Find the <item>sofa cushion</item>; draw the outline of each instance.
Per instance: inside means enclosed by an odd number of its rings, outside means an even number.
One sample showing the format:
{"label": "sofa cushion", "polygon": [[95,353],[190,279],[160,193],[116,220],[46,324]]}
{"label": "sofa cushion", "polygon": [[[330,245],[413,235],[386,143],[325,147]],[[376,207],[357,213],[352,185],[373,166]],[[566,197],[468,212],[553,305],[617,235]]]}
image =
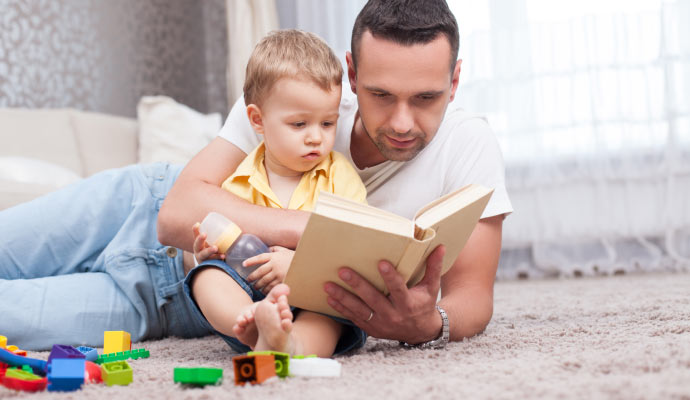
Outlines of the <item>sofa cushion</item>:
{"label": "sofa cushion", "polygon": [[0,152],[0,156],[13,156],[40,159],[66,167],[84,177],[84,170],[80,155],[79,148],[68,110],[61,109],[41,110],[18,109],[0,109]]}
{"label": "sofa cushion", "polygon": [[217,113],[205,115],[196,111],[165,96],[147,96],[141,98],[137,108],[139,127],[139,163],[159,162],[186,163],[213,139],[217,135],[221,125],[221,116]]}
{"label": "sofa cushion", "polygon": [[138,133],[138,126],[136,120],[128,118],[97,113],[72,110],[70,114],[72,118],[73,125],[76,135],[84,170],[84,176],[89,176],[95,173],[106,169],[120,167],[131,164],[137,163]]}

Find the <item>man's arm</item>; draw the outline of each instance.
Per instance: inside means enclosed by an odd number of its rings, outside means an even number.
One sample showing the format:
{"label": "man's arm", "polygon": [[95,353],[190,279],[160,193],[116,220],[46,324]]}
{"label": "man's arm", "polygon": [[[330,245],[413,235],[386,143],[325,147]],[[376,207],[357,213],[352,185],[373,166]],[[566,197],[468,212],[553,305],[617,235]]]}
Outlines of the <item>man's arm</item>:
{"label": "man's arm", "polygon": [[[427,268],[423,280],[413,287],[408,289],[401,277],[388,262],[380,262],[379,270],[390,292],[388,297],[384,296],[351,269],[343,267],[339,272],[340,278],[347,282],[359,298],[330,281],[325,287],[330,305],[367,332],[370,336],[404,341],[411,343],[420,343],[435,339],[440,334],[442,325],[441,318],[435,307],[439,285],[442,289],[442,298],[440,304],[447,312],[450,326],[450,340],[457,340],[475,335],[484,330],[491,318],[493,310],[493,286],[500,253],[503,214],[480,220],[462,251],[451,268],[441,279],[440,272],[445,249],[441,245],[427,258]],[[374,315],[369,319],[372,310]]]}
{"label": "man's arm", "polygon": [[228,217],[244,231],[258,235],[269,245],[279,245],[291,248],[295,247],[308,219],[308,214],[298,211],[275,209],[253,205],[221,188],[222,182],[233,173],[247,154],[224,138],[217,137],[194,157],[185,167],[165,199],[158,216],[158,240],[164,244],[192,251],[194,237],[192,233],[192,226],[203,219],[210,211],[216,211]]}

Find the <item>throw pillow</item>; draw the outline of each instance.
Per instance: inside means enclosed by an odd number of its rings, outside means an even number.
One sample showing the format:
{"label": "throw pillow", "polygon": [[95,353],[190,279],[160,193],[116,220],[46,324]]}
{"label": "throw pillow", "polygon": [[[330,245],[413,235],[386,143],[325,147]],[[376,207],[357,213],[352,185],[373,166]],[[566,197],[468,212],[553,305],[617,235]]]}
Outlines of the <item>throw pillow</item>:
{"label": "throw pillow", "polygon": [[186,163],[213,139],[221,128],[221,114],[215,113],[206,115],[165,96],[144,96],[139,102],[137,109],[139,128],[139,162],[143,163],[156,162]]}

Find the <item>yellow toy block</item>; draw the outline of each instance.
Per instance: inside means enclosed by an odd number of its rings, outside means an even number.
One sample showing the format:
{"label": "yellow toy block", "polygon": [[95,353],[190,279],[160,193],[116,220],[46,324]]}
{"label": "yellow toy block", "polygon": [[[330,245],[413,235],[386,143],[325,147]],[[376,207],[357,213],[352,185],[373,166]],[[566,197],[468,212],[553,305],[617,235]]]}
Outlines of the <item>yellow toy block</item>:
{"label": "yellow toy block", "polygon": [[7,343],[7,338],[4,336],[0,335],[0,349],[4,349],[6,347]]}
{"label": "yellow toy block", "polygon": [[131,350],[131,337],[130,333],[123,331],[104,331],[104,341],[103,354],[122,352]]}

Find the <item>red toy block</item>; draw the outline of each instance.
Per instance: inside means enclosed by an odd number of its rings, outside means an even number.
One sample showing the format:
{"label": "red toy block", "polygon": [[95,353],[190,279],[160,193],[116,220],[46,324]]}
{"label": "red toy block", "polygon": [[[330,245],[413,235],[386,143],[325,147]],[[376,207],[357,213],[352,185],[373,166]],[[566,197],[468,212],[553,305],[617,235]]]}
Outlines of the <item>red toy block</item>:
{"label": "red toy block", "polygon": [[249,355],[233,357],[234,372],[236,385],[243,385],[247,382],[254,384],[259,384],[272,377],[276,377],[275,363],[275,359],[273,355],[263,354],[258,354],[256,355]]}

